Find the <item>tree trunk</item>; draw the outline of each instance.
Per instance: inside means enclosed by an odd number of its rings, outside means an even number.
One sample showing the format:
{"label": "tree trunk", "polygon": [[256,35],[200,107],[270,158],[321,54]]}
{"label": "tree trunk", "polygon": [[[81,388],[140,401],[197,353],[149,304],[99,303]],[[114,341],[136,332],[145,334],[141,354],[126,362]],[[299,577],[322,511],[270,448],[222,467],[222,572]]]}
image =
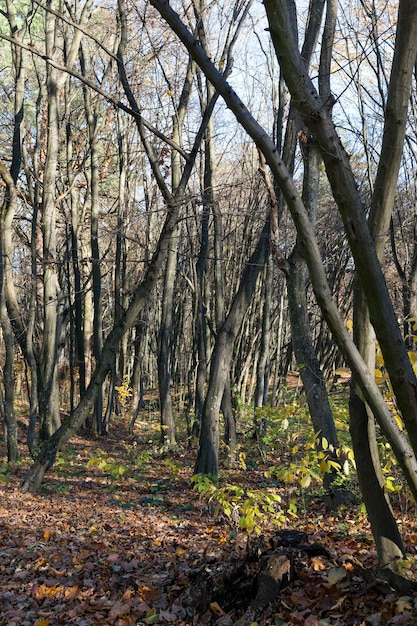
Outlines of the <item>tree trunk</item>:
{"label": "tree trunk", "polygon": [[[397,558],[402,558],[405,550],[384,484],[376,438],[375,425],[375,418],[365,400],[354,374],[351,384],[349,407],[350,430],[358,479],[374,538],[378,556],[378,562],[381,567],[395,567]],[[369,313],[363,293],[356,284],[354,296],[354,309],[353,322],[354,340],[360,352],[370,371],[375,371],[375,335],[369,319]]]}
{"label": "tree trunk", "polygon": [[261,407],[267,403],[267,398],[269,387],[269,373],[270,369],[269,365],[270,353],[271,318],[272,290],[272,283],[273,271],[272,258],[270,258],[266,268],[266,274],[264,284],[264,303],[262,317],[262,328],[260,352],[256,374],[256,384],[254,404],[255,408]]}
{"label": "tree trunk", "polygon": [[[169,248],[164,280],[161,321],[161,325],[159,333],[158,366],[158,373],[161,419],[161,443],[166,444],[171,447],[176,446],[176,433],[171,390],[171,336],[173,325],[173,315],[175,280],[177,263],[178,245],[180,231],[178,223],[172,233],[172,238]],[[173,120],[173,126],[172,139],[179,145],[181,132],[191,93],[191,87],[195,70],[195,64],[190,61],[188,67],[178,105]],[[173,151],[171,160],[172,176],[172,191],[176,192],[181,181],[180,157],[178,153]]]}
{"label": "tree trunk", "polygon": [[[93,106],[88,95],[87,90],[85,90],[85,103],[89,134],[90,146],[90,182],[91,204],[91,223],[90,230],[91,238],[92,276],[93,306],[93,354],[96,364],[100,361],[103,343],[102,297],[99,234],[99,161],[96,143],[96,136],[97,116],[94,111]],[[98,389],[95,405],[94,418],[94,425],[89,425],[100,435],[102,431],[103,407],[103,389]]]}
{"label": "tree trunk", "polygon": [[206,474],[217,478],[218,470],[219,436],[219,413],[224,392],[230,372],[234,343],[253,294],[258,276],[267,257],[268,251],[267,239],[271,223],[268,219],[263,229],[255,250],[248,261],[243,272],[237,294],[234,298],[229,312],[218,332],[211,359],[210,373],[202,420],[198,454],[195,467],[194,474]]}
{"label": "tree trunk", "polygon": [[179,232],[179,228],[177,224],[173,231],[169,248],[164,280],[161,323],[159,334],[158,367],[159,390],[161,419],[161,443],[166,444],[171,447],[176,446],[176,439],[175,424],[173,412],[171,389],[171,340],[173,309],[173,303],[175,282],[177,259],[177,251]]}
{"label": "tree trunk", "polygon": [[1,383],[3,387],[3,391],[0,395],[0,400],[2,404],[1,411],[4,421],[7,449],[7,458],[8,462],[13,462],[17,460],[19,456],[17,436],[17,422],[14,407],[14,357],[15,353],[13,332],[7,312],[3,286],[3,266],[2,268],[3,249],[0,240],[0,323],[3,334],[3,338],[5,350],[5,357],[4,366],[2,369],[3,374]]}

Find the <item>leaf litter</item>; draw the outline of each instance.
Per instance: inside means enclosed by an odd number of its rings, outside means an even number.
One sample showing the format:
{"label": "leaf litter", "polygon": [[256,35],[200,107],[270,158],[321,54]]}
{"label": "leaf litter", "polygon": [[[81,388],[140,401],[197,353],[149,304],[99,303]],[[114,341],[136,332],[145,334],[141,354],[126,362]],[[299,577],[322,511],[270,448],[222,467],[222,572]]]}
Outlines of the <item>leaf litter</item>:
{"label": "leaf litter", "polygon": [[[96,626],[100,625],[129,626],[153,624],[230,626],[240,618],[249,600],[248,591],[259,570],[258,563],[245,561],[246,535],[230,526],[227,519],[214,517],[212,509],[190,487],[195,452],[185,449],[175,454],[145,456],[150,444],[135,444],[135,458],[141,460],[135,477],[111,476],[99,467],[86,465],[95,453],[97,441],[75,437],[72,443],[71,454],[50,470],[38,495],[20,494],[19,483],[28,466],[15,465],[11,481],[0,487],[0,626]],[[364,568],[375,568],[376,560],[369,525],[354,507],[346,508],[342,515],[326,513],[323,502],[317,498],[290,526],[308,534],[310,542],[324,546],[330,557],[301,555],[298,563],[296,580],[280,592],[279,598],[265,609],[256,625],[316,626],[385,625],[411,626],[416,623],[417,595],[404,595],[386,587],[370,586],[353,567],[356,560]],[[187,591],[201,572],[215,574],[241,563],[242,587],[232,587],[232,600],[224,595],[210,598],[207,609],[202,612],[186,603]],[[114,461],[113,468],[126,462],[129,436],[118,421],[111,434],[100,441],[100,448]],[[257,486],[264,480],[262,468],[230,471],[229,483]],[[416,536],[415,520],[406,514],[402,522],[410,536]],[[264,523],[263,530],[266,545],[276,529]],[[413,557],[417,553],[413,543],[407,547]]]}

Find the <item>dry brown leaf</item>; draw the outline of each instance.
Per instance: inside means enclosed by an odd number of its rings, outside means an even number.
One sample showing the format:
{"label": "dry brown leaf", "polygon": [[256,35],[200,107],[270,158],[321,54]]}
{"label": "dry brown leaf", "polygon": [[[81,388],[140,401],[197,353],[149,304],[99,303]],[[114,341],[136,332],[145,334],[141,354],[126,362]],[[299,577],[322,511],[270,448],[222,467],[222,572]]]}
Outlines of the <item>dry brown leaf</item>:
{"label": "dry brown leaf", "polygon": [[318,556],[316,557],[312,557],[311,562],[312,562],[312,566],[314,571],[322,571],[326,569],[326,565],[323,560],[323,557]]}
{"label": "dry brown leaf", "polygon": [[210,608],[211,612],[215,614],[217,616],[223,616],[225,613],[218,603],[216,602],[214,602],[210,604]]}

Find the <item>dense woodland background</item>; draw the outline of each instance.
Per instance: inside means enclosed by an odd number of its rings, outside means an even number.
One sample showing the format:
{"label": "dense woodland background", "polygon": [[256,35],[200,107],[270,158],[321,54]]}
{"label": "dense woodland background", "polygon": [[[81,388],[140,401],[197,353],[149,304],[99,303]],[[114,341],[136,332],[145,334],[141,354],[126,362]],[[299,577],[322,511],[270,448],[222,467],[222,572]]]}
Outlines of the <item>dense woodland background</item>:
{"label": "dense woodland background", "polygon": [[[71,436],[106,436],[122,418],[127,437],[135,438],[145,415],[159,416],[159,449],[174,456],[181,446],[193,451],[194,482],[201,491],[213,494],[220,468],[243,467],[246,441],[276,446],[283,434],[276,429],[277,420],[287,420],[288,384],[305,389],[305,421],[315,458],[292,476],[305,489],[317,473],[329,508],[352,504],[351,471],[355,471],[375,542],[379,566],[393,572],[392,586],[398,588],[406,549],[388,493],[396,491],[390,471],[395,465],[403,490],[417,497],[417,383],[414,370],[417,317],[416,107],[417,87],[417,10],[412,0],[329,1],[256,0],[171,2],[164,0],[72,3],[4,0],[0,9],[1,341],[1,404],[5,458],[12,464],[22,455],[33,460],[22,479],[21,491],[35,493]],[[331,394],[343,388],[351,438],[337,416]]]}

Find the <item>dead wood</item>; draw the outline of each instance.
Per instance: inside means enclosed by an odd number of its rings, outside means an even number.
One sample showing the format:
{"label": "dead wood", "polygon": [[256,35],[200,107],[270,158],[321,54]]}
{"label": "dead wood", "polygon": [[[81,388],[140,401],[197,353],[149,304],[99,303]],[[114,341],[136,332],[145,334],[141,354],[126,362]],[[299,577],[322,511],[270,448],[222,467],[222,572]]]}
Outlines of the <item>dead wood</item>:
{"label": "dead wood", "polygon": [[276,600],[282,588],[286,586],[295,579],[294,558],[292,551],[285,552],[265,558],[260,572],[258,576],[258,589],[255,597],[242,617],[235,623],[239,626],[249,626],[252,622],[256,621],[261,614],[272,602]]}
{"label": "dead wood", "polygon": [[319,544],[308,544],[308,537],[306,533],[293,530],[282,530],[267,541],[268,549],[262,536],[248,538],[245,560],[218,564],[208,564],[196,574],[181,596],[181,603],[197,613],[204,613],[213,602],[217,603],[227,612],[243,612],[242,616],[236,623],[240,626],[247,626],[258,620],[264,610],[277,599],[282,589],[296,579],[296,561],[304,555],[311,556],[329,556],[328,552]]}

